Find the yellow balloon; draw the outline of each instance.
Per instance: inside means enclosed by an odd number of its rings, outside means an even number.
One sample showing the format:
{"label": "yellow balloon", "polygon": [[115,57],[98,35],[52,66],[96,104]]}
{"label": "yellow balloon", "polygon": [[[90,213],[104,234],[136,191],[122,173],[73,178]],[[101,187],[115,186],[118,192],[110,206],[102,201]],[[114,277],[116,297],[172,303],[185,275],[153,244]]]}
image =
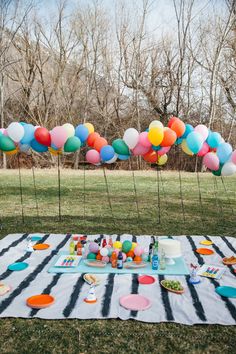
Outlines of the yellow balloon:
{"label": "yellow balloon", "polygon": [[84,126],[87,127],[88,131],[89,129],[89,134],[93,133],[95,131],[94,126],[90,123],[84,123]]}
{"label": "yellow balloon", "polygon": [[165,154],[163,155],[158,158],[157,165],[161,166],[165,164],[167,162],[168,158],[167,154]]}
{"label": "yellow balloon", "polygon": [[162,123],[158,120],[155,120],[151,122],[149,126],[149,129],[154,128],[158,128],[158,127],[163,129],[164,128]]}
{"label": "yellow balloon", "polygon": [[135,251],[134,250],[137,245],[137,243],[136,242],[132,242],[132,246],[131,251]]}
{"label": "yellow balloon", "polygon": [[155,128],[151,128],[148,133],[148,138],[151,143],[156,146],[160,145],[164,137],[164,129],[160,127],[153,127]]}
{"label": "yellow balloon", "polygon": [[118,249],[122,249],[122,243],[119,241],[115,241],[113,244],[113,248]]}
{"label": "yellow balloon", "polygon": [[64,125],[63,123],[63,126],[67,132],[67,136],[68,138],[74,136],[75,134],[75,129],[73,125],[69,123],[65,123]]}
{"label": "yellow balloon", "polygon": [[186,139],[184,139],[181,144],[181,147],[183,151],[184,152],[188,155],[192,156],[195,154],[188,148],[187,144]]}

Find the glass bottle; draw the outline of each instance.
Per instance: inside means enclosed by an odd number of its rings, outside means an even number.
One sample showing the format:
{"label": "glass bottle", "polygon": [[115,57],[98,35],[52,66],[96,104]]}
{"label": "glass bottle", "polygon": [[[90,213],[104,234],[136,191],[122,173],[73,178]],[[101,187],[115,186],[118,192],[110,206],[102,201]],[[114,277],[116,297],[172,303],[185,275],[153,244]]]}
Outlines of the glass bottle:
{"label": "glass bottle", "polygon": [[162,249],[161,253],[160,262],[160,268],[161,270],[165,270],[166,269],[165,254],[164,250]]}

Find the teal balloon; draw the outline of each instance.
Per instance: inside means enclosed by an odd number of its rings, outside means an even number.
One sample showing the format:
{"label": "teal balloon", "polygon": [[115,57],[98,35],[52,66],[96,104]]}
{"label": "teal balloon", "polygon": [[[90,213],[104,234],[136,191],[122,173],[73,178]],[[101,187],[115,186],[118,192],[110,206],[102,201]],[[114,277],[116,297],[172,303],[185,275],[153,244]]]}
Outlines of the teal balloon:
{"label": "teal balloon", "polygon": [[64,151],[70,153],[77,151],[81,147],[81,143],[80,139],[76,136],[71,136],[73,137],[69,137],[66,142],[64,146]]}
{"label": "teal balloon", "polygon": [[118,158],[123,161],[128,160],[130,157],[130,155],[118,155]]}
{"label": "teal balloon", "polygon": [[213,132],[209,131],[209,134],[207,140],[207,144],[208,144],[210,148],[217,148],[221,143],[221,139],[222,141],[221,135],[217,132]]}
{"label": "teal balloon", "polygon": [[34,151],[42,153],[48,151],[48,147],[44,145],[41,144],[34,139],[33,139],[30,144],[32,148]]}
{"label": "teal balloon", "polygon": [[229,160],[231,156],[233,149],[232,151],[232,146],[228,143],[221,143],[217,149],[217,152],[216,152],[219,159],[220,163],[224,163],[223,164]]}
{"label": "teal balloon", "polygon": [[213,175],[217,176],[221,176],[221,174],[222,168],[224,164],[220,164],[220,166],[218,170],[214,171],[212,170]]}
{"label": "teal balloon", "polygon": [[90,253],[87,255],[87,259],[95,260],[96,258],[96,254],[94,253]]}
{"label": "teal balloon", "polygon": [[122,247],[122,251],[125,253],[129,252],[131,250],[132,246],[132,242],[128,240],[127,240],[123,242]]}
{"label": "teal balloon", "polygon": [[130,152],[128,147],[125,142],[121,139],[117,139],[113,141],[112,146],[117,154],[120,155],[130,155]]}
{"label": "teal balloon", "polygon": [[182,139],[186,139],[187,136],[193,131],[194,131],[194,129],[192,125],[190,124],[186,124],[185,127],[186,128],[184,133],[181,137]]}
{"label": "teal balloon", "polygon": [[15,150],[16,147],[13,141],[10,137],[3,135],[1,135],[0,138],[0,150],[5,151],[11,151]]}
{"label": "teal balloon", "polygon": [[200,133],[193,131],[187,136],[186,141],[188,147],[192,152],[196,154],[201,150],[203,143],[204,142],[202,137]]}
{"label": "teal balloon", "polygon": [[156,151],[157,151],[161,150],[161,146],[160,145],[158,146],[152,145],[152,149]]}

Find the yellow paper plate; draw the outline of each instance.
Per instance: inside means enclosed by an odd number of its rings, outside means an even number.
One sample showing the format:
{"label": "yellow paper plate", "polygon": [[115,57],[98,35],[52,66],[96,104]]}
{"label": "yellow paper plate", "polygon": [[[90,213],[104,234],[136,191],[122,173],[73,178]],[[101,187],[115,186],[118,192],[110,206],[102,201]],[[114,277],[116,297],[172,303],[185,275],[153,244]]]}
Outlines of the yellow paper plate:
{"label": "yellow paper plate", "polygon": [[213,244],[213,242],[212,241],[204,240],[199,243],[206,246],[209,246]]}

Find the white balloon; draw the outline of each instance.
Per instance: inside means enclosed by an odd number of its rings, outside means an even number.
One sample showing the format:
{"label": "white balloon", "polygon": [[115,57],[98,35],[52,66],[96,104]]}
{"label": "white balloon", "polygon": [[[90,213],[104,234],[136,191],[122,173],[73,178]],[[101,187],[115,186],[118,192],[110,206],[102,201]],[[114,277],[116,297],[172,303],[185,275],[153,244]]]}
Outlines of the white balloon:
{"label": "white balloon", "polygon": [[155,120],[151,122],[149,126],[149,129],[154,128],[158,128],[156,127],[163,129],[164,129],[164,128],[163,124],[159,121],[157,120]]}
{"label": "white balloon", "polygon": [[139,134],[137,130],[133,128],[130,128],[126,130],[123,137],[124,142],[127,144],[130,149],[132,149],[137,145],[139,138]]}
{"label": "white balloon", "polygon": [[232,162],[226,162],[223,166],[221,171],[221,175],[224,176],[230,176],[236,173],[236,165]]}
{"label": "white balloon", "polygon": [[8,136],[15,142],[17,143],[23,138],[24,134],[24,130],[23,126],[19,123],[18,122],[14,122],[10,124],[7,129]]}
{"label": "white balloon", "polygon": [[69,123],[65,123],[64,125],[63,123],[63,126],[65,129],[67,133],[67,136],[68,138],[74,136],[75,134],[75,129],[73,125]]}

